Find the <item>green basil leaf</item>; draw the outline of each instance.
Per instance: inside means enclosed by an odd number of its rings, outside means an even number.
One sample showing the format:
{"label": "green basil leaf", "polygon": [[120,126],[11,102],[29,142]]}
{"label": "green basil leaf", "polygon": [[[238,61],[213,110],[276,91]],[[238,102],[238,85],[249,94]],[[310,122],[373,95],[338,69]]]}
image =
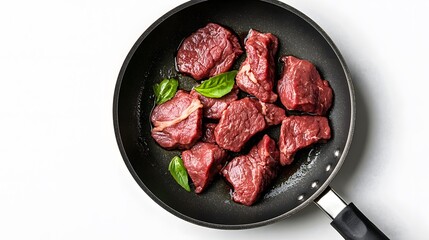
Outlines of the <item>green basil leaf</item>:
{"label": "green basil leaf", "polygon": [[156,104],[161,104],[169,100],[174,97],[174,96],[177,91],[178,85],[178,80],[174,79],[165,79],[158,84],[154,84],[153,89],[155,94],[155,98]]}
{"label": "green basil leaf", "polygon": [[235,77],[238,71],[237,70],[233,70],[233,71],[228,72],[217,75],[212,77],[207,80],[203,81],[200,85],[194,88],[197,92],[204,96],[212,98],[220,98],[229,93],[232,89],[234,85],[235,81]]}
{"label": "green basil leaf", "polygon": [[173,177],[179,185],[180,185],[186,190],[189,192],[190,191],[190,187],[188,181],[188,174],[186,168],[185,169],[182,159],[178,156],[174,156],[176,157],[173,157],[169,165],[168,169]]}

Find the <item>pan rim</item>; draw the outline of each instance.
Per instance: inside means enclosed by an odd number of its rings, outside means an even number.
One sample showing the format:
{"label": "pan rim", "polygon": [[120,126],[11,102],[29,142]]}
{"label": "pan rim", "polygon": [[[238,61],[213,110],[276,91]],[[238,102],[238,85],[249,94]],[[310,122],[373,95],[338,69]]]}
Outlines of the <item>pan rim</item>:
{"label": "pan rim", "polygon": [[257,0],[264,2],[280,7],[296,15],[304,20],[319,33],[332,49],[341,65],[346,78],[349,91],[350,103],[350,124],[348,132],[347,140],[335,167],[332,170],[328,177],[320,187],[310,196],[304,201],[291,210],[272,218],[265,220],[251,223],[239,224],[221,224],[203,221],[193,218],[182,213],[167,205],[161,200],[145,185],[136,172],[129,159],[122,140],[119,123],[119,97],[124,76],[130,62],[136,51],[140,46],[145,38],[159,25],[165,20],[177,13],[189,7],[210,0],[191,0],[176,7],[166,13],[149,26],[137,40],[132,47],[127,55],[119,72],[114,92],[113,103],[113,122],[116,140],[124,162],[134,179],[147,195],[159,205],[166,210],[183,220],[205,227],[221,229],[246,229],[264,226],[286,218],[300,211],[316,199],[330,184],[342,166],[349,151],[353,137],[355,127],[356,109],[355,96],[353,84],[351,79],[351,75],[344,59],[339,50],[328,35],[319,25],[306,15],[288,4],[275,0]]}

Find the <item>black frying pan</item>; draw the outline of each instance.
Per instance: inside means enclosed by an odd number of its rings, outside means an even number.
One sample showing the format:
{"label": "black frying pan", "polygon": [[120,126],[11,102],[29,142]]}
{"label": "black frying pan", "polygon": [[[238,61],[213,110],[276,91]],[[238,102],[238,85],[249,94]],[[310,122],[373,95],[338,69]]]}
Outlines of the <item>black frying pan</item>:
{"label": "black frying pan", "polygon": [[[346,238],[362,239],[358,236],[385,238],[385,236],[356,209],[353,204],[345,205],[328,186],[330,182],[339,170],[345,158],[351,143],[355,118],[355,103],[352,83],[345,63],[340,53],[326,33],[310,19],[292,7],[274,0],[248,1],[225,1],[202,0],[188,2],[168,12],[149,27],[137,41],[126,58],[119,75],[114,95],[113,112],[114,124],[118,145],[128,169],[144,191],[161,206],[178,217],[193,223],[208,227],[226,229],[237,229],[257,227],[283,219],[302,209],[315,200],[334,220],[332,224]],[[190,90],[197,82],[178,73],[175,69],[175,53],[181,41],[199,28],[204,26],[209,22],[214,22],[233,29],[243,40],[250,28],[275,34],[280,41],[278,57],[285,55],[292,55],[309,60],[316,65],[323,78],[328,80],[334,92],[334,103],[329,115],[333,138],[326,143],[317,145],[299,152],[291,166],[285,167],[276,182],[255,205],[248,207],[232,202],[230,195],[230,188],[222,178],[216,178],[212,184],[202,195],[184,191],[168,173],[168,164],[172,157],[181,153],[177,151],[166,151],[154,142],[150,135],[151,127],[149,116],[154,105],[152,86],[165,78],[174,77],[180,79],[180,88]],[[278,132],[275,128],[269,134],[274,138],[278,138]]]}

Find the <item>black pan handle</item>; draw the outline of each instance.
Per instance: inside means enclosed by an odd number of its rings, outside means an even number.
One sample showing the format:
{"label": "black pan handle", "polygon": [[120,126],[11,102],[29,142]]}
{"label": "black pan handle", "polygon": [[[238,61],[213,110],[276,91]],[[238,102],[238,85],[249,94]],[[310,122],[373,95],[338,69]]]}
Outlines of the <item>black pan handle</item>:
{"label": "black pan handle", "polygon": [[356,240],[380,240],[389,239],[386,235],[373,224],[353,203],[346,204],[345,202],[335,191],[328,187],[314,202],[333,220],[331,224],[345,239]]}

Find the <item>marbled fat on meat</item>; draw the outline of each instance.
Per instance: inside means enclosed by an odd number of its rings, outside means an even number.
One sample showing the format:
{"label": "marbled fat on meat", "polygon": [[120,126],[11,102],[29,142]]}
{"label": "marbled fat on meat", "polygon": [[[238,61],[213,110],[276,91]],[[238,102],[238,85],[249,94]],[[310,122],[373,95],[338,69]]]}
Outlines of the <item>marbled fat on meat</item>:
{"label": "marbled fat on meat", "polygon": [[266,103],[259,101],[255,100],[257,99],[251,99],[254,100],[255,104],[258,108],[261,114],[263,115],[268,126],[279,125],[286,116],[286,113],[284,109],[274,104],[270,103]]}
{"label": "marbled fat on meat", "polygon": [[236,77],[236,82],[240,89],[256,97],[263,102],[267,102],[271,103],[275,102],[277,98],[277,94],[273,92],[275,76],[275,61],[274,57],[278,48],[278,41],[277,37],[270,33],[262,33],[252,29],[249,32],[245,42],[246,58],[240,67]]}

